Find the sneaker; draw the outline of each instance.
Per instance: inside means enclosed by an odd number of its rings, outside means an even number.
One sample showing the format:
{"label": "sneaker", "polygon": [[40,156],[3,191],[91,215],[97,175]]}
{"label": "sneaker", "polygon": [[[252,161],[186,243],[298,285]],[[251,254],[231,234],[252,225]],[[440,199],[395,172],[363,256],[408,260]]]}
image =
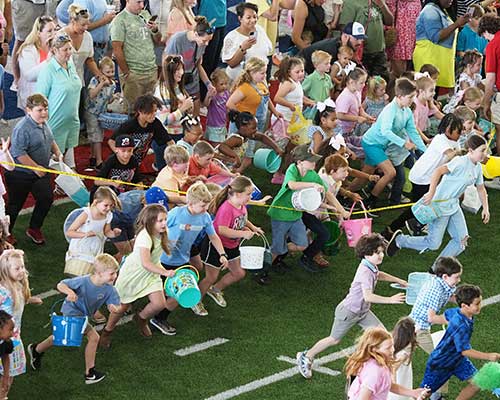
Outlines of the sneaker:
{"label": "sneaker", "polygon": [[314,260],[305,255],[303,255],[300,259],[299,261],[301,265],[307,272],[314,273],[318,272],[321,270],[319,266],[314,262]]}
{"label": "sneaker", "polygon": [[388,257],[392,257],[401,249],[397,246],[396,241],[396,237],[403,233],[402,232],[401,230],[396,230],[391,238],[388,243],[386,249],[386,254]]}
{"label": "sneaker", "polygon": [[407,204],[411,202],[411,199],[403,195],[401,195],[400,205],[401,204]]}
{"label": "sneaker", "polygon": [[324,258],[321,253],[318,253],[317,255],[313,257],[313,261],[320,267],[325,268],[329,267],[329,261]]}
{"label": "sneaker", "polygon": [[223,292],[214,288],[212,285],[207,291],[207,295],[213,299],[219,306],[224,308],[228,305],[227,304],[226,300],[224,299]]}
{"label": "sneaker", "polygon": [[149,327],[148,322],[147,320],[140,317],[138,313],[134,313],[133,319],[137,324],[139,328],[139,331],[141,335],[142,336],[149,339],[152,338],[152,333]]}
{"label": "sneaker", "polygon": [[405,225],[408,231],[412,236],[416,236],[422,233],[422,229],[424,226],[418,222],[415,218],[408,219],[410,220],[405,221]]}
{"label": "sneaker", "polygon": [[149,323],[159,330],[162,334],[171,336],[176,335],[176,331],[175,327],[171,326],[167,321],[163,321],[158,319],[151,319]]}
{"label": "sneaker", "polygon": [[156,165],[154,164],[156,163],[152,163],[151,168],[152,166],[153,171],[158,172],[158,169]]}
{"label": "sneaker", "polygon": [[271,282],[271,280],[268,274],[266,273],[259,273],[257,274],[253,274],[252,279],[257,283],[260,285],[264,286],[270,284]]}
{"label": "sneaker", "polygon": [[94,369],[96,368],[90,368],[89,373],[85,375],[85,383],[88,385],[97,383],[103,380],[106,376],[105,374],[96,370]]}
{"label": "sneaker", "polygon": [[29,228],[26,230],[26,234],[35,244],[39,245],[43,245],[45,243],[45,239],[40,229],[34,228]]}
{"label": "sneaker", "polygon": [[10,87],[10,90],[14,92],[17,92],[18,90],[17,82],[15,81],[13,81]]}
{"label": "sneaker", "polygon": [[304,378],[309,379],[312,377],[312,367],[313,361],[306,356],[307,349],[305,351],[297,353],[296,357],[297,365],[298,369],[300,373]]}
{"label": "sneaker", "polygon": [[389,242],[393,235],[393,232],[391,228],[390,227],[386,227],[381,233],[381,234],[387,242]]}
{"label": "sneaker", "polygon": [[194,313],[195,314],[199,316],[208,316],[208,312],[205,307],[201,300],[198,304],[191,308]]}
{"label": "sneaker", "polygon": [[284,180],[284,174],[279,172],[276,172],[273,176],[271,180],[271,183],[274,184],[279,184],[279,185],[283,184]]}
{"label": "sneaker", "polygon": [[33,370],[38,370],[40,369],[42,365],[42,361],[43,353],[38,353],[36,350],[37,343],[32,343],[30,344],[29,344],[27,349],[30,357],[30,364]]}
{"label": "sneaker", "polygon": [[493,189],[500,190],[500,177],[496,177],[489,181],[484,181],[484,185],[488,188]]}

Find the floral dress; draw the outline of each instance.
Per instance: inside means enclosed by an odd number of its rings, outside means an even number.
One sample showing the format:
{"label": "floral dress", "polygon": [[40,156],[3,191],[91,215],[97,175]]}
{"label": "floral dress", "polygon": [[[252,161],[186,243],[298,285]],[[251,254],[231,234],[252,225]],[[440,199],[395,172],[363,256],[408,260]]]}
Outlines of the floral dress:
{"label": "floral dress", "polygon": [[421,9],[421,0],[386,0],[387,5],[391,11],[396,17],[395,25],[397,33],[397,40],[394,47],[386,49],[388,59],[403,60],[411,60],[416,41],[416,21]]}
{"label": "floral dress", "polygon": [[[10,376],[12,377],[26,373],[26,358],[23,344],[21,338],[21,322],[25,304],[24,303],[24,299],[20,298],[20,302],[14,309],[13,300],[10,291],[1,285],[0,286],[0,309],[3,310],[12,315],[15,325],[12,341],[14,348],[13,352],[9,355],[10,359]],[[0,360],[0,374],[3,375],[3,368]]]}

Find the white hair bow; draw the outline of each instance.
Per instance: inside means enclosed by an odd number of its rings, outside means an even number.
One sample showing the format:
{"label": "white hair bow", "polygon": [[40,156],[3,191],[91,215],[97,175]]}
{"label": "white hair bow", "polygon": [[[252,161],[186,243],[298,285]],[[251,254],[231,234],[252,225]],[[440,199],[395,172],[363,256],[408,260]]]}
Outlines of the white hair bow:
{"label": "white hair bow", "polygon": [[324,101],[326,102],[318,102],[316,106],[316,107],[319,112],[323,112],[326,108],[327,107],[336,108],[336,106],[334,102],[331,98],[329,98]]}
{"label": "white hair bow", "polygon": [[329,144],[336,150],[338,151],[342,146],[346,147],[346,144],[344,138],[341,134],[337,134],[337,135],[332,137],[330,140]]}
{"label": "white hair bow", "polygon": [[418,80],[424,77],[430,78],[430,76],[428,72],[427,71],[422,73],[420,72],[415,72],[414,76],[415,80]]}

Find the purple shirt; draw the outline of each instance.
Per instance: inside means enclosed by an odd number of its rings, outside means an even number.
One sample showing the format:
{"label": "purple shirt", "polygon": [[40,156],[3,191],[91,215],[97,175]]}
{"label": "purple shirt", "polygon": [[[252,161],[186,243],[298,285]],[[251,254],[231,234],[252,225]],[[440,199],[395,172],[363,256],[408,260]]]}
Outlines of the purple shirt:
{"label": "purple shirt", "polygon": [[227,119],[227,109],[226,104],[230,96],[230,92],[227,90],[221,93],[218,93],[212,98],[208,107],[207,120],[207,127],[225,127]]}
{"label": "purple shirt", "polygon": [[366,313],[370,307],[370,303],[368,303],[364,300],[363,291],[365,289],[371,290],[373,292],[376,286],[379,269],[364,258],[359,265],[347,296],[343,301],[344,307],[353,313],[360,314]]}

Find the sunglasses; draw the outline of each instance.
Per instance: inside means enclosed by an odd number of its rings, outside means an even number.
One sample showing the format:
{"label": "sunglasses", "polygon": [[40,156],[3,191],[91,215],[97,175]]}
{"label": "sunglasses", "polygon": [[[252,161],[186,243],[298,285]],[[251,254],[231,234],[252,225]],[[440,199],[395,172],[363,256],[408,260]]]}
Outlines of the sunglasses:
{"label": "sunglasses", "polygon": [[88,17],[89,13],[87,9],[81,9],[80,11],[76,12],[76,16]]}
{"label": "sunglasses", "polygon": [[196,29],[196,33],[200,36],[207,35],[211,35],[215,32],[215,28],[210,26],[205,29]]}
{"label": "sunglasses", "polygon": [[181,55],[177,55],[175,56],[171,56],[169,62],[170,63],[178,63],[183,62],[183,59]]}

